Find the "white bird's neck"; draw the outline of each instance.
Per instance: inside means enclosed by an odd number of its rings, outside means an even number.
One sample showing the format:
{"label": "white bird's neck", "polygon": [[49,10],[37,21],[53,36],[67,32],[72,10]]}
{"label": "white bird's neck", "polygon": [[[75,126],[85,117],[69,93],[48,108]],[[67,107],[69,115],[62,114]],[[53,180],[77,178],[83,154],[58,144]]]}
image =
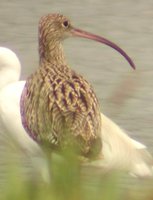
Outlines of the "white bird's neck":
{"label": "white bird's neck", "polygon": [[9,84],[15,82],[19,80],[20,74],[16,72],[13,70],[1,70],[0,68],[0,89]]}
{"label": "white bird's neck", "polygon": [[19,80],[21,68],[19,60],[14,52],[13,52],[9,49],[2,47],[0,47],[0,89],[7,85],[7,84],[18,81]]}

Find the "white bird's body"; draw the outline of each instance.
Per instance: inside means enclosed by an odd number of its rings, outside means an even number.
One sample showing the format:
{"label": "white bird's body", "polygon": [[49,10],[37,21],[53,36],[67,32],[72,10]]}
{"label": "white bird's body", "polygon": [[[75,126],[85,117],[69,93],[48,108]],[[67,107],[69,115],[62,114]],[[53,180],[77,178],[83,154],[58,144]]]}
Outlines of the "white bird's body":
{"label": "white bird's body", "polygon": [[25,81],[19,81],[7,85],[0,90],[0,114],[1,112],[0,119],[1,127],[3,127],[3,131],[4,129],[6,133],[11,134],[10,136],[14,137],[13,139],[20,143],[23,149],[25,148],[26,149],[31,152],[33,152],[33,148],[38,148],[38,146],[28,135],[24,129],[21,122],[19,104],[20,106],[20,99],[21,93],[25,84]]}
{"label": "white bird's body", "polygon": [[38,145],[29,137],[25,131],[22,126],[20,115],[20,108],[19,110],[20,99],[21,93],[25,84],[25,81],[19,81],[20,74],[21,68],[20,62],[15,53],[13,52],[9,49],[2,47],[0,47],[0,129],[2,132],[10,134],[11,137],[15,137],[13,138],[20,143],[23,148],[26,148],[26,145],[30,145],[29,151],[32,151],[33,148],[38,148]]}
{"label": "white bird's body", "polygon": [[152,157],[146,149],[146,146],[129,137],[120,127],[107,117],[105,115],[101,114],[103,124],[102,131],[102,135],[103,147],[102,151],[104,156],[105,163],[107,168],[112,168],[129,171],[129,173],[135,176],[145,177],[146,176],[152,176],[152,171],[153,161]]}
{"label": "white bird's body", "polygon": [[[18,59],[14,53],[10,50],[6,48],[0,47],[0,110],[0,133],[6,133],[19,143],[20,147],[33,154],[37,151],[41,151],[39,147],[28,135],[25,131],[21,124],[20,109],[20,98],[25,82],[26,81],[19,81],[20,71],[20,63]],[[125,170],[134,175],[143,177],[148,176],[152,176],[152,170],[153,160],[151,156],[147,151],[144,145],[132,139],[121,129],[116,124],[103,114],[101,114],[102,122],[102,138],[103,146],[102,150],[103,158],[102,160],[95,161],[89,164],[93,165],[105,167],[108,169],[114,169]],[[41,157],[44,154],[40,154]]]}

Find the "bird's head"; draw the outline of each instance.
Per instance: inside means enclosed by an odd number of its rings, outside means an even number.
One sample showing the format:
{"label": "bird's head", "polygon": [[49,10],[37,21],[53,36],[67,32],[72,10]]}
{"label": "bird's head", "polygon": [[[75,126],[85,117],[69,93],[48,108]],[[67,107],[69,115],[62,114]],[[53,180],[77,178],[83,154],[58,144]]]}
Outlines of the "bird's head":
{"label": "bird's head", "polygon": [[130,57],[126,54],[126,52],[119,47],[119,46],[103,37],[84,31],[77,28],[74,28],[71,24],[70,20],[66,17],[62,15],[58,14],[49,14],[42,17],[41,18],[39,24],[39,42],[40,42],[46,46],[49,46],[54,43],[54,44],[60,42],[65,38],[75,36],[89,39],[94,40],[98,42],[102,43],[108,46],[109,46],[117,51],[126,59],[133,69],[135,69],[135,66],[133,62]]}
{"label": "bird's head", "polygon": [[39,24],[39,35],[40,39],[44,40],[45,38],[46,42],[50,43],[50,41],[60,42],[67,37],[71,35],[72,26],[71,25],[70,20],[65,17],[65,16],[58,14],[48,14],[48,15],[41,17]]}

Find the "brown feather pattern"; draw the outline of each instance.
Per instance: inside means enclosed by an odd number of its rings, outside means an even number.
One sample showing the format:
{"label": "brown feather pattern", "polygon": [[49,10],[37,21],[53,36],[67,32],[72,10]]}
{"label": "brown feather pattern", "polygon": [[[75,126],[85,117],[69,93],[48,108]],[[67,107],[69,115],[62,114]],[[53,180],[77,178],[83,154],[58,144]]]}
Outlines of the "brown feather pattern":
{"label": "brown feather pattern", "polygon": [[61,15],[47,15],[41,19],[39,27],[39,43],[40,65],[36,72],[31,75],[27,80],[21,99],[21,108],[22,122],[29,135],[39,143],[48,143],[52,148],[69,146],[71,142],[70,137],[74,138],[80,149],[81,154],[88,155],[96,150],[97,155],[101,149],[101,141],[100,137],[101,133],[101,123],[99,103],[91,85],[80,75],[73,71],[66,63],[63,52],[60,39],[62,38],[63,30],[60,26],[61,22],[67,18]]}

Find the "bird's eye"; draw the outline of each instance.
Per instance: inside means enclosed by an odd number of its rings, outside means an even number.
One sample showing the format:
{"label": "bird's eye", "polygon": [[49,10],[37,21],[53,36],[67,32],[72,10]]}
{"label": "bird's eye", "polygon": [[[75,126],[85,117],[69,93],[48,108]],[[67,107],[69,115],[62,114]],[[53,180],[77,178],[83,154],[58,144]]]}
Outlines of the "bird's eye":
{"label": "bird's eye", "polygon": [[65,21],[62,23],[63,27],[67,28],[69,26],[69,22],[67,21]]}

